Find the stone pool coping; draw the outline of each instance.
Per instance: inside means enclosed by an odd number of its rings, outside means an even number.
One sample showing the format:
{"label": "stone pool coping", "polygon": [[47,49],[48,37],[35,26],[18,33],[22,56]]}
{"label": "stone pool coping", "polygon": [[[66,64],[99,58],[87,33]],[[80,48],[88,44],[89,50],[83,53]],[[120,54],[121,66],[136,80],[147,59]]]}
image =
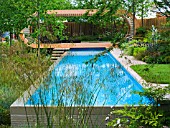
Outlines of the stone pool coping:
{"label": "stone pool coping", "polygon": [[135,81],[136,79],[138,83],[139,82],[144,88],[146,86],[142,85],[147,82],[140,76],[129,66],[133,65],[140,64],[145,64],[147,63],[137,60],[132,56],[123,55],[123,53],[120,49],[116,48],[114,48],[114,49],[110,51],[112,55],[116,58],[117,62],[118,60],[122,66],[131,74],[134,79],[135,77]]}

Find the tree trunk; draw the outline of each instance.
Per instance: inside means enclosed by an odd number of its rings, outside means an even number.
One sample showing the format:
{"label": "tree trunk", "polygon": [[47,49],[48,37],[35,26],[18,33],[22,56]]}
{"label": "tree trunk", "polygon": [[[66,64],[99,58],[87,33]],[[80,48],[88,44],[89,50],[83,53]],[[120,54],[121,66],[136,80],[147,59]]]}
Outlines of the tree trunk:
{"label": "tree trunk", "polygon": [[142,28],[144,25],[144,3],[142,3],[142,10],[141,14],[142,12],[141,16],[142,24]]}
{"label": "tree trunk", "polygon": [[9,42],[10,46],[12,46],[12,41],[11,30],[9,33],[9,39],[10,37]]}
{"label": "tree trunk", "polygon": [[38,12],[36,13],[38,13],[37,17],[38,17],[37,21],[38,33],[38,37],[37,35],[38,41],[38,52],[37,50],[38,61],[40,58],[40,21],[39,23],[40,19],[40,15],[39,12],[40,14],[39,9],[39,0],[37,0],[37,4]]}
{"label": "tree trunk", "polygon": [[135,35],[135,0],[133,0],[133,6],[132,4],[133,10],[132,9],[133,12],[133,35]]}

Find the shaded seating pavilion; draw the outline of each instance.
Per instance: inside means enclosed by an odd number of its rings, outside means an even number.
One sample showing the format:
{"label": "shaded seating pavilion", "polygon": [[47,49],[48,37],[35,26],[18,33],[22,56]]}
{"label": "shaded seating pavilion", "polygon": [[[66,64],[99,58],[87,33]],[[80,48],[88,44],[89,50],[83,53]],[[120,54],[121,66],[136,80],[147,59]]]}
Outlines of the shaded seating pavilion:
{"label": "shaded seating pavilion", "polygon": [[[80,47],[79,43],[80,43],[84,46],[86,46],[86,44],[82,44],[85,42],[82,42],[80,41],[82,40],[71,40],[73,39],[65,40],[59,40],[61,39],[57,40],[51,41],[45,36],[40,39],[40,48],[48,48],[65,47],[73,47],[73,46],[74,45],[74,47],[79,47]],[[90,9],[92,10],[84,9],[80,9],[76,10],[48,10],[47,13],[48,14],[56,15],[56,17],[79,17],[85,15],[83,14],[87,14],[87,16],[92,16],[97,13],[98,10],[96,9]],[[98,47],[97,43],[100,43],[100,46],[103,46],[104,43],[108,44],[107,45],[107,47],[111,46],[110,42],[103,41],[102,43],[99,41],[98,41],[94,43],[93,42],[89,45],[92,47],[95,47],[97,45]],[[24,34],[21,33],[20,36],[22,40],[23,40],[25,44],[28,44],[29,40],[26,38],[25,38]],[[129,20],[126,20],[128,24],[129,28],[128,34],[129,32],[130,34],[131,28]],[[34,43],[35,44],[31,43],[33,44],[28,45],[34,48],[37,48],[38,46],[38,45]],[[121,14],[121,15],[125,13],[124,11],[120,10],[119,14]],[[30,27],[30,34],[32,31],[32,27]],[[73,44],[74,43],[78,43],[79,44]],[[89,43],[88,40],[86,43]],[[125,19],[127,18],[125,17],[124,17]],[[74,29],[74,24],[73,27]],[[72,35],[71,36],[72,38]]]}
{"label": "shaded seating pavilion", "polygon": [[[79,36],[84,35],[84,36],[89,35],[95,35],[95,33],[99,33],[101,34],[106,32],[109,30],[105,30],[98,27],[100,26],[96,26],[90,23],[85,22],[81,23],[69,22],[64,22],[64,25],[67,26],[65,30],[64,31],[65,35],[72,38],[59,40],[61,39],[57,37],[53,41],[48,39],[46,36],[42,37],[41,38],[41,42],[44,43],[68,43],[72,42],[76,43],[80,43],[82,41],[79,39],[72,39],[75,35]],[[57,17],[80,17],[86,14],[88,16],[92,16],[97,13],[98,10],[96,9],[80,9],[76,10],[49,10],[48,9],[47,14],[51,15],[55,15]],[[129,27],[129,31],[131,30],[131,26],[129,25],[132,23],[128,23],[130,21],[126,20],[127,22]],[[121,10],[117,12],[120,13],[120,12],[125,13],[123,10]],[[99,41],[101,40],[99,39],[98,39]],[[125,16],[124,18],[126,18]],[[127,32],[129,33],[131,32]]]}
{"label": "shaded seating pavilion", "polygon": [[[85,15],[83,14],[87,14],[87,16],[91,16],[95,14],[97,11],[97,9],[90,10],[84,9],[80,9],[78,10],[49,10],[48,9],[47,14],[51,15],[52,14],[57,16],[55,17],[79,17]],[[59,36],[58,38],[57,36],[55,40],[51,40],[46,37],[48,36],[44,36],[40,38],[41,43],[79,43],[82,41],[78,39],[68,39],[60,40]],[[64,25],[68,26],[68,24],[71,28],[71,30],[67,30],[70,32],[67,32],[67,34],[69,33],[70,36],[72,37],[74,33],[75,35],[75,28],[72,27],[76,27],[76,24],[71,24],[73,23],[69,24],[67,21],[67,24]],[[79,30],[82,28],[80,27],[78,27],[78,31],[77,29],[76,34],[79,35],[79,33],[83,30]],[[32,31],[31,29],[30,31]]]}

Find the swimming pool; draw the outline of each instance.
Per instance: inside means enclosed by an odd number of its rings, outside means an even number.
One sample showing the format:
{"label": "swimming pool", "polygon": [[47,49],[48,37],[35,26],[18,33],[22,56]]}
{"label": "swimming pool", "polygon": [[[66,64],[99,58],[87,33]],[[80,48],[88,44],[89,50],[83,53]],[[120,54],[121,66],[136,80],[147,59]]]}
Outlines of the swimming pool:
{"label": "swimming pool", "polygon": [[28,100],[25,105],[34,105],[59,106],[61,105],[66,106],[122,106],[126,104],[130,105],[147,104],[150,102],[146,97],[141,97],[138,95],[131,92],[136,91],[142,91],[142,87],[127,71],[111,54],[110,52],[107,52],[102,55],[95,58],[95,55],[101,53],[106,49],[102,48],[87,48],[79,49],[75,48],[70,50],[66,56],[54,67],[54,69],[48,77],[46,82],[42,84]]}
{"label": "swimming pool", "polygon": [[[76,49],[76,48],[69,51],[66,56],[56,62],[48,76],[41,85],[31,85],[29,89],[19,98],[12,104],[10,108],[11,122],[11,127],[35,127],[38,123],[42,127],[50,126],[55,127],[68,127],[70,126],[76,128],[84,127],[91,128],[107,128],[105,119],[112,110],[121,109],[123,109],[125,104],[134,105],[138,106],[139,102],[143,104],[148,104],[149,100],[136,94],[130,93],[133,91],[141,91],[144,89],[142,87],[127,71],[112,55],[110,52],[107,52],[101,56],[93,57],[97,54],[103,52],[106,48],[96,48]],[[111,115],[111,119],[117,118],[117,115]]]}

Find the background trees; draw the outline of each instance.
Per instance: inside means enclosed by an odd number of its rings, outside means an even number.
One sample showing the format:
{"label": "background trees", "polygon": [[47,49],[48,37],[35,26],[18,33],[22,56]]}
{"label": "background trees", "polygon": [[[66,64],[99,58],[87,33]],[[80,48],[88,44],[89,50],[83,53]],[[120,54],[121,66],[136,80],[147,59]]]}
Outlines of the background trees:
{"label": "background trees", "polygon": [[[32,1],[34,0],[29,1],[19,0],[7,0],[4,2],[5,1],[0,1],[1,6],[0,15],[0,24],[1,32],[9,31],[11,33],[16,33],[17,36],[23,28],[28,27],[28,26],[33,24],[34,21],[34,26],[36,26],[34,30],[35,30],[33,35],[34,39],[36,34],[38,40],[38,35],[40,35],[39,27],[40,27],[39,21],[43,19],[45,23],[46,22],[46,18],[50,21],[49,15],[48,17],[47,17],[47,11],[47,10],[62,9],[71,8],[71,2],[70,4],[69,0],[49,0],[51,1],[45,0],[40,0]],[[48,24],[52,24],[50,23],[52,22],[47,22]],[[36,21],[36,25],[35,23]]]}
{"label": "background trees", "polygon": [[162,1],[158,0],[154,0],[155,5],[159,12],[163,14],[164,15],[169,18],[170,16],[170,1],[166,0],[160,0]]}
{"label": "background trees", "polygon": [[4,2],[5,1],[0,1],[1,6],[0,15],[1,19],[0,17],[0,27],[2,32],[9,31],[10,33],[10,34],[15,32],[17,34],[25,27],[27,26],[27,19],[32,12],[26,10],[29,10],[25,8],[27,8],[28,7],[29,9],[29,5],[23,5],[23,3],[26,3],[21,0],[19,1],[14,0],[7,0]]}

